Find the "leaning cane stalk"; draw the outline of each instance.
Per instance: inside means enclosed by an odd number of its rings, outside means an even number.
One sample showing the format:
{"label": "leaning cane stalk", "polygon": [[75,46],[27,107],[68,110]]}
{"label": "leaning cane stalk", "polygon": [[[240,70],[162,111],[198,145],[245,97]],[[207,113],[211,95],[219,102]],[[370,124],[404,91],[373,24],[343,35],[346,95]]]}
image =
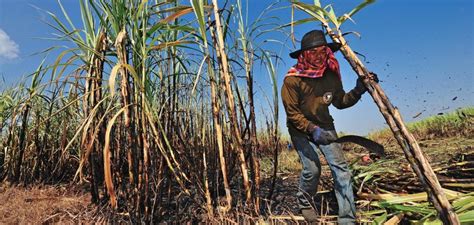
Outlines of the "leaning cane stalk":
{"label": "leaning cane stalk", "polygon": [[[386,121],[402,149],[407,159],[423,185],[429,196],[431,201],[438,212],[441,220],[446,224],[459,224],[459,220],[447,198],[435,174],[413,135],[408,130],[397,108],[392,105],[385,93],[379,84],[369,79],[371,76],[369,71],[351,49],[342,35],[339,27],[346,19],[373,1],[365,1],[348,14],[337,19],[331,6],[322,9],[319,1],[315,1],[315,6],[310,6],[302,3],[294,2],[294,6],[312,15],[316,20],[320,21],[333,41],[341,44],[341,51],[344,57],[358,76],[362,78],[365,85]],[[333,30],[330,26],[328,20],[337,27]],[[328,8],[329,11],[324,10]]]}
{"label": "leaning cane stalk", "polygon": [[[415,172],[424,186],[433,204],[439,213],[442,221],[447,224],[459,224],[459,221],[440,184],[435,174],[415,138],[408,130],[397,108],[392,105],[385,93],[379,84],[369,79],[364,79],[364,83],[372,97],[393,133],[398,142]],[[328,24],[323,25],[334,42],[342,43],[341,51],[344,56],[358,76],[363,77],[370,77],[369,71],[358,58],[341,35],[337,34],[330,28]]]}

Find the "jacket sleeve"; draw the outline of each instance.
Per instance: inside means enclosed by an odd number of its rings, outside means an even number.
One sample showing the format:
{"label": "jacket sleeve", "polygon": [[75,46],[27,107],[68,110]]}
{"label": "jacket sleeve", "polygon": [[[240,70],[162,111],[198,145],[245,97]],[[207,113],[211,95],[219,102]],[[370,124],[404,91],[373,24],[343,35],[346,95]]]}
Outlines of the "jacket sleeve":
{"label": "jacket sleeve", "polygon": [[286,112],[287,117],[287,121],[297,129],[305,133],[310,134],[316,125],[306,118],[302,112],[299,105],[299,99],[300,97],[298,91],[299,87],[298,84],[298,80],[293,77],[287,77],[284,81],[281,92],[283,104]]}
{"label": "jacket sleeve", "polygon": [[357,94],[357,92],[353,90],[347,93],[343,90],[342,82],[338,77],[334,82],[336,86],[335,87],[334,98],[332,102],[332,103],[335,107],[339,109],[343,109],[348,108],[354,105],[360,100],[361,96],[360,94]]}

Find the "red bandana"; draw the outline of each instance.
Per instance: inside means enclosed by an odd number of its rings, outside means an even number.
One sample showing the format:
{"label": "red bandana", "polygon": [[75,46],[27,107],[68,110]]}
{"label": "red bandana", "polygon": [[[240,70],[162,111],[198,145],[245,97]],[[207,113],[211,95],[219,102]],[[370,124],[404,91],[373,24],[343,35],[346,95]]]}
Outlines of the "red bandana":
{"label": "red bandana", "polygon": [[340,71],[338,62],[330,48],[326,46],[321,46],[319,47],[301,52],[297,60],[297,64],[290,68],[286,76],[295,76],[313,78],[317,78],[322,77],[326,69],[329,69],[336,73],[339,77],[341,79]]}

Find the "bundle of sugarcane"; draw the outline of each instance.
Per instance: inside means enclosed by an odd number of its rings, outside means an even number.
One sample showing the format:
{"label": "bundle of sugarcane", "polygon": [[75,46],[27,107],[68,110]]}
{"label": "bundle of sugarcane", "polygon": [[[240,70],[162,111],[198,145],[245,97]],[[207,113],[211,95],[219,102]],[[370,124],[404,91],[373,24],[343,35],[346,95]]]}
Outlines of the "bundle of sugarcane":
{"label": "bundle of sugarcane", "polygon": [[[361,222],[367,222],[371,221],[377,224],[387,222],[390,218],[394,221],[407,220],[416,224],[442,224],[436,217],[436,211],[428,201],[427,195],[423,190],[422,186],[411,171],[408,163],[404,163],[398,158],[392,159],[382,159],[369,164],[362,164],[357,161],[352,164],[354,176],[354,185],[357,190],[360,206],[364,209],[361,215]],[[452,202],[454,209],[458,215],[461,223],[468,224],[474,222],[474,195],[473,188],[474,152],[468,153],[458,153],[454,157],[436,165],[433,168],[447,196],[448,200]]]}

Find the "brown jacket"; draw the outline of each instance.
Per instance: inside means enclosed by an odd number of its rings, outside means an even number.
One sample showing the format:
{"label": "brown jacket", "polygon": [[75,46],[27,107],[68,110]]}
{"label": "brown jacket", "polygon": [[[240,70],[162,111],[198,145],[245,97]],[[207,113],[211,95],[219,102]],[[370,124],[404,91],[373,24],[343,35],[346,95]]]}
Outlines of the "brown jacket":
{"label": "brown jacket", "polygon": [[[309,134],[315,125],[327,130],[335,130],[334,126],[333,119],[329,112],[328,105],[333,104],[336,108],[341,109],[347,108],[352,106],[362,97],[354,91],[347,93],[343,90],[342,83],[337,74],[327,69],[322,78],[311,78],[291,76],[285,77],[281,92],[283,103],[287,116],[287,126],[290,128],[295,128],[300,131]],[[326,94],[332,96],[332,101],[331,99],[322,97]]]}

